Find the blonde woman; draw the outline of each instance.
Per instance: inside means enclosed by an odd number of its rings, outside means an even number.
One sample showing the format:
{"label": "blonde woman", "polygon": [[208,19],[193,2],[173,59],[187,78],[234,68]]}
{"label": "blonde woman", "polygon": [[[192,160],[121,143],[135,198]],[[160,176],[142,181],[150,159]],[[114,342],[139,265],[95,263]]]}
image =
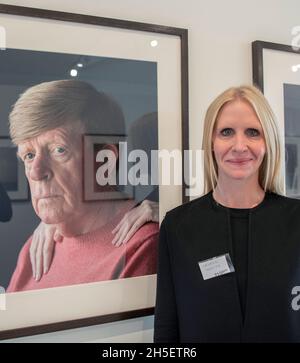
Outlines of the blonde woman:
{"label": "blonde woman", "polygon": [[154,342],[300,342],[300,314],[296,311],[295,286],[300,284],[300,202],[283,196],[283,185],[281,175],[282,148],[278,128],[271,109],[262,93],[251,85],[227,90],[217,97],[208,108],[204,124],[203,147],[205,155],[205,195],[193,201],[168,212],[161,226],[160,235]]}

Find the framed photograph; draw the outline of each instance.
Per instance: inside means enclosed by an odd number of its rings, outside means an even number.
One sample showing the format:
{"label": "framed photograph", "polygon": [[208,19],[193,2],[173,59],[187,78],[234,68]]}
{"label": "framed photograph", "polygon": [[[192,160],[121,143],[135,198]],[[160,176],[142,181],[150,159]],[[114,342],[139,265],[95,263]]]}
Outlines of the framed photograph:
{"label": "framed photograph", "polygon": [[28,192],[28,185],[24,170],[24,167],[21,161],[17,156],[17,148],[14,146],[9,138],[0,138],[0,182],[8,194],[10,199],[13,201],[27,201],[29,197]]}
{"label": "framed photograph", "polygon": [[300,52],[299,48],[287,45],[261,41],[256,41],[252,43],[253,74],[253,83],[260,88],[268,100],[277,118],[282,135],[281,134],[285,153],[285,159],[284,168],[286,195],[290,197],[300,198],[299,170],[300,142]]}
{"label": "framed photograph", "polygon": [[[0,309],[0,340],[98,324],[153,314],[155,301],[157,250],[159,223],[154,221],[143,225],[129,240],[118,247],[112,245],[113,236],[112,231],[129,211],[147,200],[158,203],[160,222],[168,210],[188,200],[184,172],[188,174],[185,158],[181,157],[181,169],[171,172],[181,179],[181,183],[162,183],[162,161],[152,151],[188,150],[188,33],[185,29],[77,14],[0,4],[0,90],[1,96],[0,151],[8,149],[5,143],[10,137],[18,147],[21,160],[25,163],[31,196],[29,202],[15,205],[13,220],[0,226],[7,243],[0,243],[0,283],[4,308]],[[55,253],[48,272],[36,280],[33,276],[29,253],[33,232],[41,221],[56,225],[64,240],[54,245]],[[15,187],[21,197],[26,179],[19,180],[16,173],[16,160],[8,155],[3,182]],[[118,183],[103,187],[102,181],[114,171]],[[110,170],[110,159],[113,155],[117,156],[112,162]],[[148,160],[141,167],[140,159]],[[13,131],[9,133],[9,122]],[[123,153],[124,144],[128,151]]]}

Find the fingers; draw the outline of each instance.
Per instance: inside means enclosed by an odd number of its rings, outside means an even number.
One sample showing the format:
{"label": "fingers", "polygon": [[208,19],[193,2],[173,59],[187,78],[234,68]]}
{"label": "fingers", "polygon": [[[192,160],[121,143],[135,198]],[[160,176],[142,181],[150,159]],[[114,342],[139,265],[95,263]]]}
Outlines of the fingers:
{"label": "fingers", "polygon": [[159,222],[159,204],[160,203],[147,200],[144,200],[141,204],[141,206],[139,207],[143,208],[143,212],[145,216],[146,219],[147,217],[147,221]]}
{"label": "fingers", "polygon": [[115,236],[112,241],[112,244],[116,246],[120,246],[122,244],[122,240],[123,236],[125,236],[131,227],[131,226],[133,222],[131,222],[132,216],[134,216],[134,212],[133,214],[132,212],[135,208],[131,211],[127,212],[112,232],[113,233],[115,233]]}
{"label": "fingers", "polygon": [[44,244],[43,251],[43,273],[45,274],[49,271],[50,265],[51,264],[54,250],[54,245],[55,243],[53,239],[49,240]]}
{"label": "fingers", "polygon": [[63,237],[52,227],[49,227],[45,229],[44,238],[45,243],[44,244],[42,252],[43,256],[43,273],[45,274],[49,271],[52,260],[55,245],[55,241],[57,240],[61,242]]}
{"label": "fingers", "polygon": [[63,238],[56,230],[53,226],[46,225],[41,222],[34,232],[30,248],[30,259],[32,267],[33,277],[36,281],[40,280],[43,274],[46,274],[49,270],[52,261],[55,244],[55,240],[61,242]]}
{"label": "fingers", "polygon": [[118,224],[112,231],[113,234],[117,233],[119,231],[123,224],[126,220],[128,217],[127,218],[128,214],[127,212]]}
{"label": "fingers", "polygon": [[35,276],[35,280],[38,281],[39,281],[42,275],[43,271],[43,251],[44,243],[42,240],[42,242],[38,244],[36,251],[35,258],[35,269],[36,267]]}
{"label": "fingers", "polygon": [[112,243],[117,247],[121,246],[123,244],[127,243],[128,241],[145,222],[147,222],[147,216],[143,213],[136,221],[137,215],[134,215],[134,217],[127,217],[126,221],[123,221],[123,223],[119,228],[119,230],[113,240]]}
{"label": "fingers", "polygon": [[59,234],[56,230],[53,238],[55,242],[61,243],[63,240],[63,236]]}
{"label": "fingers", "polygon": [[134,235],[141,226],[144,225],[144,217],[142,216],[135,222],[127,233],[122,243],[122,244],[126,244],[130,238]]}
{"label": "fingers", "polygon": [[151,221],[158,222],[159,218],[159,204],[148,200],[144,200],[141,204],[125,214],[121,221],[117,225],[112,232],[115,235],[111,243],[118,247],[127,242],[141,226],[147,222]]}
{"label": "fingers", "polygon": [[118,232],[112,242],[116,247],[119,247],[122,243],[130,228],[129,222],[127,221],[128,222],[124,222],[122,226],[120,228]]}
{"label": "fingers", "polygon": [[37,247],[37,242],[38,244],[37,238],[34,234],[33,237],[30,248],[30,258],[32,269],[32,274],[34,279],[35,279],[36,271],[36,264],[35,259]]}

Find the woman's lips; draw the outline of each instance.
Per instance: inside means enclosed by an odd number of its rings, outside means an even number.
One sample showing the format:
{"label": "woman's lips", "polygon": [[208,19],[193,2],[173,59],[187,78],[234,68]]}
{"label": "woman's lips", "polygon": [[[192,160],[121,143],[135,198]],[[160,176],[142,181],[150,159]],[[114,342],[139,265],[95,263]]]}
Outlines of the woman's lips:
{"label": "woman's lips", "polygon": [[226,161],[228,162],[235,165],[243,165],[253,160],[251,159],[237,159],[235,160],[230,160]]}

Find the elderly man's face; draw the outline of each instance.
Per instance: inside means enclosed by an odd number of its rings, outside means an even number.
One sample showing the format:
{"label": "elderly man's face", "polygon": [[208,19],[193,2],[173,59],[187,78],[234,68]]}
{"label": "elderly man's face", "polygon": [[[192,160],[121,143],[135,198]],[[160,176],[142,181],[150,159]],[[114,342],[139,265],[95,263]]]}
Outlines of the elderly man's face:
{"label": "elderly man's face", "polygon": [[22,143],[18,147],[18,153],[24,162],[26,175],[28,179],[32,196],[32,201],[35,211],[42,221],[49,224],[55,224],[65,222],[82,206],[82,157],[81,134],[77,128],[69,125],[45,132],[34,138]]}

